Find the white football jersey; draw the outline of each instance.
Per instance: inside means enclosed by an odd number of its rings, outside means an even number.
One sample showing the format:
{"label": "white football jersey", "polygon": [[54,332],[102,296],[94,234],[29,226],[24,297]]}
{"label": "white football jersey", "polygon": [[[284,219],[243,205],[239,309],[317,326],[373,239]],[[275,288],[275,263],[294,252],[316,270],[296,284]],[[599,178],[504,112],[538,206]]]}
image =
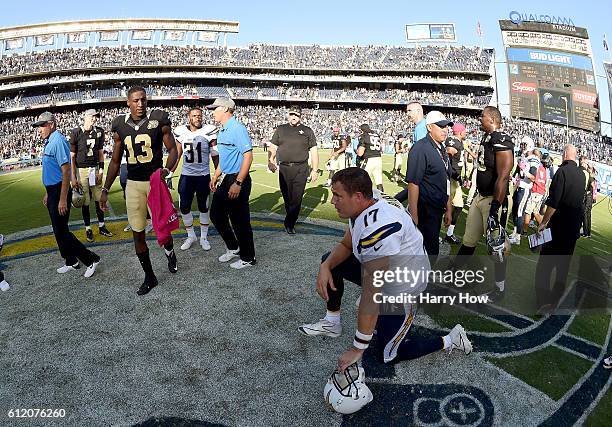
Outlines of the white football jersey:
{"label": "white football jersey", "polygon": [[216,127],[212,125],[203,125],[203,127],[193,132],[185,125],[176,128],[174,131],[176,141],[182,145],[183,151],[183,165],[181,174],[189,176],[201,176],[210,174],[210,155],[217,155],[215,149],[210,147],[210,141],[215,140],[217,131]]}
{"label": "white football jersey", "polygon": [[402,273],[390,281],[386,280],[382,290],[385,295],[397,295],[404,293],[416,295],[425,290],[427,283],[427,276],[430,266],[426,251],[423,245],[423,237],[410,216],[401,205],[395,206],[380,198],[377,202],[363,212],[353,221],[349,221],[354,256],[362,263],[389,256],[389,271],[395,272],[399,269]]}

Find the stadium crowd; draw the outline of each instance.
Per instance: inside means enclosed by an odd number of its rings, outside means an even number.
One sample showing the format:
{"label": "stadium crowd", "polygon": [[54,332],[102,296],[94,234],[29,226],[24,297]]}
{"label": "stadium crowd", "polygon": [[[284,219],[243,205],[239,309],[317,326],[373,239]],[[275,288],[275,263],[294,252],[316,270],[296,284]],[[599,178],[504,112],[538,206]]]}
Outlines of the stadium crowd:
{"label": "stadium crowd", "polygon": [[[334,127],[340,127],[342,132],[354,136],[359,135],[359,126],[367,122],[371,128],[378,131],[384,144],[391,146],[398,135],[412,133],[412,126],[407,119],[405,110],[360,109],[344,110],[306,109],[303,113],[303,120],[312,128],[320,144],[329,141]],[[41,151],[42,146],[29,125],[35,120],[35,115],[0,120],[0,159],[36,157]],[[567,129],[562,126],[512,118],[504,121],[504,129],[517,140],[526,135],[550,150],[560,152],[568,141]],[[240,106],[235,114],[246,125],[254,141],[260,144],[271,139],[275,126],[286,122],[286,108],[257,105]],[[612,144],[601,139],[599,135],[581,130],[569,129],[569,142],[576,146],[580,154],[592,160],[612,164]],[[56,113],[59,128],[64,132],[79,125],[82,119],[79,111]],[[479,118],[452,114],[448,118],[465,124],[472,139],[480,139]],[[185,105],[162,106],[163,110],[168,111],[174,127],[184,124]],[[100,126],[109,131],[112,119],[118,114],[125,112],[124,108],[101,109]],[[212,124],[211,118],[204,116],[205,121]]]}
{"label": "stadium crowd", "polygon": [[[460,93],[449,88],[446,92],[432,91],[412,91],[399,89],[387,90],[375,90],[364,88],[346,89],[338,88],[328,89],[316,87],[298,87],[286,85],[274,86],[200,86],[193,84],[162,84],[150,85],[146,88],[150,96],[167,97],[207,97],[212,98],[220,96],[230,97],[234,99],[269,99],[290,100],[359,102],[382,103],[399,103],[405,100],[417,100],[424,104],[431,105],[484,107],[489,104],[492,94],[479,95],[472,93]],[[101,100],[112,98],[125,97],[125,88],[120,86],[104,88],[82,88],[39,94],[21,94],[0,99],[0,110],[16,108],[26,108],[34,105],[47,104],[69,101],[77,102],[84,100],[96,99]]]}
{"label": "stadium crowd", "polygon": [[133,46],[129,48],[117,47],[74,48],[4,56],[0,68],[0,76],[11,76],[71,69],[75,70],[133,66],[212,66],[321,69],[342,70],[449,70],[481,72],[488,72],[494,51],[475,47],[428,46],[406,47],[374,46],[353,46],[349,47],[329,46],[288,46],[256,44],[245,47],[189,47],[173,46],[153,47]]}

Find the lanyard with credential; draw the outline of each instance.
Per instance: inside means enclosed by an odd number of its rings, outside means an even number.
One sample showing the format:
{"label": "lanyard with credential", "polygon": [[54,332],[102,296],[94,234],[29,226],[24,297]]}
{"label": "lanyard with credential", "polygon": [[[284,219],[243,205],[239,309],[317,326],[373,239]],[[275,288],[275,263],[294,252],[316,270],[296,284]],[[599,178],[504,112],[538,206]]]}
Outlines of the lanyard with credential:
{"label": "lanyard with credential", "polygon": [[430,141],[430,142],[436,151],[437,151],[441,158],[445,166],[445,170],[448,177],[448,175],[449,159],[444,157],[442,150],[437,147],[436,146],[434,142]]}
{"label": "lanyard with credential", "polygon": [[445,166],[445,172],[447,176],[446,185],[447,183],[447,196],[450,196],[450,184],[449,165],[449,160],[447,156],[445,160],[445,157],[442,151],[442,150],[437,147],[436,147],[435,143],[430,140],[430,142],[433,146],[440,156]]}

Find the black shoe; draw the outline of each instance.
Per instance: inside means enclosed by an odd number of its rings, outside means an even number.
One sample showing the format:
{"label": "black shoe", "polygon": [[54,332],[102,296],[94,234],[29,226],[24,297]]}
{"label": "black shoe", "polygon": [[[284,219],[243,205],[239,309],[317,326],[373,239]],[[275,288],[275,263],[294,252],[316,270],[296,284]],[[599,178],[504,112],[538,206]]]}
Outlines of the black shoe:
{"label": "black shoe", "polygon": [[291,227],[285,227],[285,232],[286,230],[287,234],[291,235],[295,235],[296,233],[295,228]]}
{"label": "black shoe", "polygon": [[461,242],[461,240],[454,235],[449,236],[447,235],[444,240],[449,243],[452,244],[460,244]]}
{"label": "black shoe", "polygon": [[101,226],[103,227],[99,227],[99,234],[100,234],[106,237],[111,237],[114,235],[105,227],[107,226]]}
{"label": "black shoe", "polygon": [[86,238],[88,242],[93,242],[94,240],[93,233],[92,229],[86,229]]}
{"label": "black shoe", "polygon": [[154,276],[146,276],[144,281],[137,291],[137,295],[141,296],[145,295],[151,291],[154,287],[158,285],[158,281],[156,277]]}
{"label": "black shoe", "polygon": [[174,273],[178,271],[176,254],[174,250],[172,250],[172,252],[168,255],[166,255],[168,260],[168,268],[169,272]]}

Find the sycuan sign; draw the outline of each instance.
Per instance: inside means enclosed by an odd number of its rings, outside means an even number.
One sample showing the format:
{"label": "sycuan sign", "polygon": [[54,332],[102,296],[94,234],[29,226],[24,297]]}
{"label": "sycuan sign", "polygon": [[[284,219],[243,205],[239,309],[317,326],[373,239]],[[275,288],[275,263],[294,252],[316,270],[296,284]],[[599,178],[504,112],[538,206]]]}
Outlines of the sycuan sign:
{"label": "sycuan sign", "polygon": [[572,18],[562,17],[552,15],[544,14],[537,14],[525,13],[517,11],[511,11],[509,15],[510,20],[515,24],[519,25],[524,22],[534,22],[552,24],[571,26],[575,26]]}

